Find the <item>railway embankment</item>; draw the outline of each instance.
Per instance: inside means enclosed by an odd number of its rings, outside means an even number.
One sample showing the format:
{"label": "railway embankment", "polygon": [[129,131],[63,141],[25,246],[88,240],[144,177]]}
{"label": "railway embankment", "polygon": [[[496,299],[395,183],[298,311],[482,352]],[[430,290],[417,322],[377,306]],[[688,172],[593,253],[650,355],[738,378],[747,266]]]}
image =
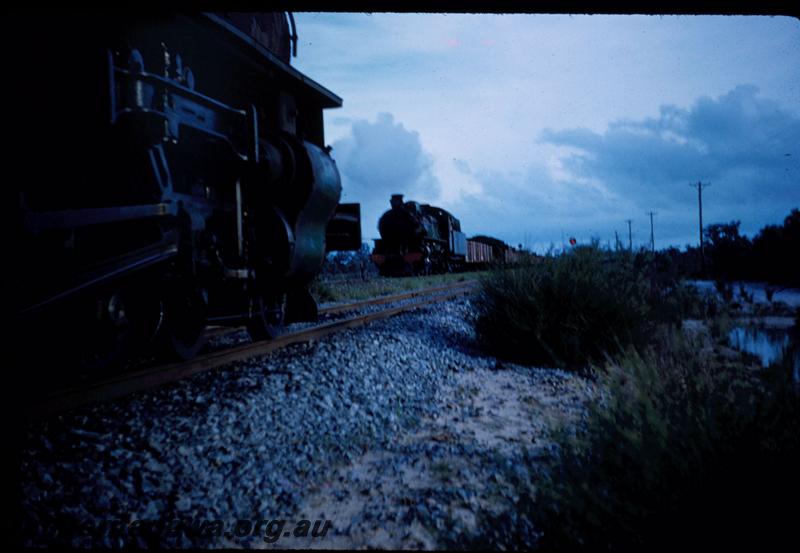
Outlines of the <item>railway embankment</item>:
{"label": "railway embankment", "polygon": [[[118,546],[122,545],[205,546],[271,546],[263,531],[237,538],[235,524],[240,520],[329,520],[332,526],[324,538],[281,537],[271,543],[278,547],[432,547],[475,527],[479,511],[513,512],[517,487],[499,474],[520,464],[526,450],[546,453],[548,419],[580,417],[593,386],[587,379],[558,370],[534,370],[500,362],[476,348],[470,299],[456,299],[315,341],[289,347],[262,358],[207,372],[162,388],[80,409],[29,425],[22,458],[24,545]],[[183,530],[218,521],[205,532]]]}

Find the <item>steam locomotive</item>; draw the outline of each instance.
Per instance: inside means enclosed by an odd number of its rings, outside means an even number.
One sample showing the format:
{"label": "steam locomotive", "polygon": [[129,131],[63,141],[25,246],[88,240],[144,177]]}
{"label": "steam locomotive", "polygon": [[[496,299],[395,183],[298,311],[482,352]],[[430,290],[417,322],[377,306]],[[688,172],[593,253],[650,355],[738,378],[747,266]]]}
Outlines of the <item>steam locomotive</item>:
{"label": "steam locomotive", "polygon": [[133,17],[121,14],[40,13],[11,15],[3,37],[7,76],[7,137],[14,137],[6,164],[18,177],[6,183],[13,193],[15,235],[13,303],[20,340],[33,349],[45,340],[60,358],[76,359],[84,367],[103,367],[143,344],[154,344],[174,358],[189,359],[202,348],[205,325],[246,325],[253,339],[273,338],[288,321],[316,320],[316,305],[306,286],[320,268],[327,250],[360,248],[360,218],[357,204],[340,204],[340,176],[323,136],[323,110],[341,106],[342,99],[290,66],[290,54],[296,54],[297,34],[291,14],[164,14]]}
{"label": "steam locomotive", "polygon": [[461,230],[460,221],[447,211],[438,207],[411,201],[404,202],[402,194],[393,194],[390,201],[391,208],[379,218],[378,227],[381,238],[375,241],[372,259],[382,276],[405,276],[451,272],[472,268],[482,268],[495,263],[516,261],[518,252],[500,240],[485,236],[476,236],[469,240]]}

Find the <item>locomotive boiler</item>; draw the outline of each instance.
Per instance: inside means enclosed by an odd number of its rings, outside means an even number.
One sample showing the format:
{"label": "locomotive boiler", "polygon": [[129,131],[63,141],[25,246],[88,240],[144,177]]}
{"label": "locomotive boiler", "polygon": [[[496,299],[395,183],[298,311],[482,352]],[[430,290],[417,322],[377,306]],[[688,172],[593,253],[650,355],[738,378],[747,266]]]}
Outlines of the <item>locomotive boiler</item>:
{"label": "locomotive boiler", "polygon": [[7,77],[6,155],[15,212],[13,305],[21,344],[34,345],[45,340],[59,357],[77,358],[83,366],[101,367],[148,342],[178,358],[191,358],[202,346],[206,324],[245,325],[254,339],[274,337],[286,322],[316,319],[316,305],[306,287],[322,265],[326,250],[360,247],[360,224],[357,205],[339,205],[341,186],[338,170],[323,139],[323,110],[341,106],[342,99],[290,66],[298,40],[291,14],[163,14],[131,17],[125,14],[43,13],[9,15],[3,37]]}

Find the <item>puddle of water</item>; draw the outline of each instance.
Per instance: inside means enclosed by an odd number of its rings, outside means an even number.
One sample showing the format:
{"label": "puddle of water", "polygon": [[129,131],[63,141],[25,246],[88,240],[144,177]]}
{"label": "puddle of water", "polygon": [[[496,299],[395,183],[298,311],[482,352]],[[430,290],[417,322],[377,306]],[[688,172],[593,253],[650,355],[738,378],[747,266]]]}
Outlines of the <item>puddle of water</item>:
{"label": "puddle of water", "polygon": [[[740,302],[744,301],[741,295],[742,287],[748,295],[751,295],[754,303],[767,304],[771,302],[767,299],[767,287],[766,283],[756,282],[729,282],[733,292],[733,299]],[[775,290],[772,297],[772,302],[783,302],[791,308],[800,307],[800,289],[777,287],[771,287]],[[689,280],[688,283],[694,286],[702,293],[714,295],[719,297],[714,281],[708,280]]]}
{"label": "puddle of water", "polygon": [[[730,347],[756,355],[761,360],[762,366],[766,367],[773,363],[779,362],[789,353],[791,342],[789,334],[785,329],[766,329],[750,327],[734,327],[728,335]],[[793,382],[800,382],[800,351],[794,351],[793,356]]]}

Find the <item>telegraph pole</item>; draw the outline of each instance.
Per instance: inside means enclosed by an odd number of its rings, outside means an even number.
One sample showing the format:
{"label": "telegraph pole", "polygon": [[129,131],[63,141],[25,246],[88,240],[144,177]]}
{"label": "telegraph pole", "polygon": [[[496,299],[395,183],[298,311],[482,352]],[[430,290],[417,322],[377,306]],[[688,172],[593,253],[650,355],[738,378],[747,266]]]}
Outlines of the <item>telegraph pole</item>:
{"label": "telegraph pole", "polygon": [[702,217],[702,192],[703,188],[710,186],[710,183],[701,183],[699,180],[697,184],[691,183],[690,186],[698,190],[699,223],[700,246],[702,269],[704,276],[706,271],[706,262],[704,250],[703,228]]}
{"label": "telegraph pole", "polygon": [[653,216],[658,213],[652,211],[645,213],[650,216],[651,230],[651,249],[653,253],[655,252],[654,241],[654,235]]}
{"label": "telegraph pole", "polygon": [[632,251],[632,232],[631,228],[632,220],[628,218],[627,222],[629,230],[629,250]]}

